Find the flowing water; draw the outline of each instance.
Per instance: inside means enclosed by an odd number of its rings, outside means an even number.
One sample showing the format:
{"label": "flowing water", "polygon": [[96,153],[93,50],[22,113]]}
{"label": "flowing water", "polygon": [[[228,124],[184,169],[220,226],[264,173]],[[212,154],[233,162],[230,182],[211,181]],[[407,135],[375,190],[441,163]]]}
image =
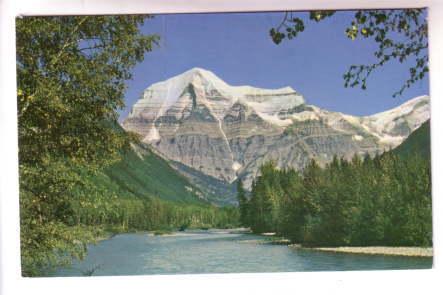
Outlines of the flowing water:
{"label": "flowing water", "polygon": [[59,269],[53,276],[115,275],[170,274],[236,273],[267,272],[320,271],[404,269],[432,268],[432,258],[421,258],[333,253],[302,249],[296,249],[283,245],[276,245],[268,243],[265,237],[251,234],[237,233],[231,233],[224,231],[193,231],[191,232],[180,232],[170,235],[157,236],[147,233],[139,233],[121,234],[89,247],[87,257],[82,261],[75,261],[71,267]]}

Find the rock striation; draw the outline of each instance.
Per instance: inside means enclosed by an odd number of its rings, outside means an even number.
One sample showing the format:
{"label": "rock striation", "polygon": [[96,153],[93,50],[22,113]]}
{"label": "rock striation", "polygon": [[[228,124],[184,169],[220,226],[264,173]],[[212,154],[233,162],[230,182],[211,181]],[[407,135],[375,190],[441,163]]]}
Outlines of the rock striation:
{"label": "rock striation", "polygon": [[395,147],[430,117],[428,96],[417,97],[391,110],[370,116],[359,117],[326,110],[307,104],[301,94],[289,87],[278,89],[264,89],[247,86],[230,86],[211,72],[200,68],[195,68],[162,82],[156,83],[146,89],[122,124],[125,129],[141,134],[144,142],[150,144],[157,153],[167,159],[205,175],[226,183],[231,183],[241,176],[248,188],[262,164],[272,160],[281,168],[290,167],[301,169],[313,158],[323,165],[331,161],[334,155],[341,157],[350,158],[355,154],[363,155],[367,153],[372,155]]}

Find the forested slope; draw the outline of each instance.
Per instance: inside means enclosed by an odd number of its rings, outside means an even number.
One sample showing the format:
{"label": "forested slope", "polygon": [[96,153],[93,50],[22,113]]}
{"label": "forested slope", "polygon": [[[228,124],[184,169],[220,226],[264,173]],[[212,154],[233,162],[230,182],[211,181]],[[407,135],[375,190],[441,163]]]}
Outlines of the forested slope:
{"label": "forested slope", "polygon": [[323,167],[312,160],[301,173],[292,169],[280,170],[271,162],[261,166],[260,176],[254,180],[250,199],[245,198],[243,190],[239,190],[240,213],[243,224],[251,227],[256,233],[273,231],[289,238],[294,242],[306,245],[337,246],[432,246],[432,210],[430,156],[429,147],[429,121],[416,131],[398,149],[373,157],[367,156],[363,159],[357,156],[350,161],[335,157],[332,162]]}
{"label": "forested slope", "polygon": [[117,185],[119,190],[125,192],[125,194],[131,194],[140,198],[159,198],[165,200],[179,202],[177,203],[207,204],[202,193],[196,188],[184,177],[177,172],[164,160],[151,151],[146,146],[133,144],[131,149],[125,152],[121,161],[104,170],[100,177],[96,179],[97,182],[104,181],[106,186]]}
{"label": "forested slope", "polygon": [[430,159],[431,157],[430,121],[429,119],[424,123],[417,129],[401,144],[392,151],[397,154],[401,157],[406,157],[409,155],[416,153],[426,158],[426,159]]}

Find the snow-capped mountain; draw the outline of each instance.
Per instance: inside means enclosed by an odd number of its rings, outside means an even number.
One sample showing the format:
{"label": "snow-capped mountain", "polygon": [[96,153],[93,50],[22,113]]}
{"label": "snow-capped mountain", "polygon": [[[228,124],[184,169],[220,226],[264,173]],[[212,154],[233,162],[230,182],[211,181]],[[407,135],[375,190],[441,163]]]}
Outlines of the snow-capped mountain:
{"label": "snow-capped mountain", "polygon": [[195,68],[162,82],[153,84],[144,91],[141,97],[133,106],[129,116],[122,122],[123,128],[141,134],[144,142],[148,143],[162,156],[176,163],[222,181],[229,183],[242,176],[248,186],[262,163],[272,160],[280,167],[293,167],[301,170],[311,158],[315,158],[321,165],[330,161],[334,155],[350,158],[355,154],[374,154],[397,146],[413,131],[429,118],[429,96],[423,96],[415,98],[394,109],[370,116],[360,117],[325,110],[306,103],[302,95],[290,87],[278,89],[264,89],[247,86],[230,86],[211,72],[200,68]]}
{"label": "snow-capped mountain", "polygon": [[[175,116],[180,117],[184,109],[192,103],[192,90],[199,93],[199,102],[204,104],[209,107],[217,119],[222,120],[224,116],[234,103],[239,102],[245,103],[264,115],[274,115],[282,109],[290,108],[304,103],[303,97],[295,92],[292,88],[288,87],[274,90],[256,88],[249,86],[230,86],[211,72],[200,68],[193,68],[191,70],[162,82],[156,83],[147,88],[144,92],[140,100],[133,106],[130,117],[141,115],[151,120],[162,116],[173,107]],[[193,89],[189,89],[190,85]]]}

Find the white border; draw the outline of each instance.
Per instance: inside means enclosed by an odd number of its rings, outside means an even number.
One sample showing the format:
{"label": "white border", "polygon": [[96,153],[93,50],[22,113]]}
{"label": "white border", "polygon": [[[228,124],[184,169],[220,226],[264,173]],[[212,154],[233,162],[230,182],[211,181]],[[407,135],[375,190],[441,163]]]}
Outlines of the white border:
{"label": "white border", "polygon": [[[82,291],[86,294],[129,294],[143,292],[166,294],[172,293],[187,294],[286,294],[300,292],[327,294],[437,294],[441,292],[443,273],[442,247],[443,243],[441,233],[443,208],[440,196],[443,192],[443,182],[438,182],[443,174],[443,155],[440,151],[443,147],[443,2],[438,0],[337,0],[333,1],[315,0],[301,0],[295,1],[285,0],[271,1],[249,0],[195,0],[191,1],[179,0],[170,1],[104,0],[63,1],[59,0],[32,1],[18,0],[0,0],[0,173],[0,294],[78,294]],[[397,8],[399,7],[429,7],[430,29],[430,92],[432,104],[431,116],[433,180],[434,260],[434,269],[415,271],[381,271],[260,274],[145,276],[76,278],[52,278],[30,279],[20,277],[19,252],[17,137],[15,58],[15,43],[14,20],[16,15],[93,14],[162,13],[193,12],[245,11],[328,9],[379,8]]]}

